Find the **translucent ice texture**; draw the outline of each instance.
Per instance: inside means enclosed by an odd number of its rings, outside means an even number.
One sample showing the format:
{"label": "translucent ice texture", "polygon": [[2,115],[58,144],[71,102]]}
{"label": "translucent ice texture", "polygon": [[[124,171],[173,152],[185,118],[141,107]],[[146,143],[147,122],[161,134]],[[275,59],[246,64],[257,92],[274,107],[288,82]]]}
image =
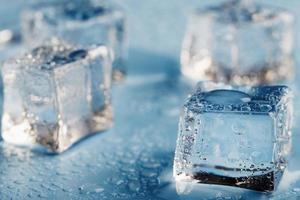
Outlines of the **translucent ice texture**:
{"label": "translucent ice texture", "polygon": [[122,79],[126,71],[125,63],[127,58],[126,40],[127,34],[126,36],[125,16],[122,10],[104,1],[78,0],[65,2],[48,4],[50,3],[37,4],[30,9],[24,12],[22,16],[22,27],[25,41],[30,46],[36,46],[41,44],[50,38],[55,37],[74,43],[82,45],[104,44],[110,47],[113,51],[114,56],[113,63],[113,78],[116,80]]}
{"label": "translucent ice texture", "polygon": [[227,82],[237,84],[249,84],[253,85],[265,83],[274,83],[291,78],[293,73],[293,16],[285,10],[266,6],[258,5],[245,0],[231,0],[217,6],[198,10],[191,15],[183,44],[181,57],[182,69],[182,73],[188,77],[197,81],[202,80],[210,80]]}
{"label": "translucent ice texture", "polygon": [[5,62],[1,69],[3,79],[4,91],[4,100],[2,124],[2,136],[5,141],[20,145],[36,145],[43,146],[54,152],[62,152],[81,138],[92,133],[106,129],[111,126],[112,120],[112,115],[109,90],[110,86],[111,65],[108,50],[105,46],[99,46],[92,49],[83,49],[77,48],[71,45],[59,43],[51,45],[38,47],[31,52],[21,57]]}
{"label": "translucent ice texture", "polygon": [[262,191],[273,191],[276,187],[286,166],[286,158],[290,149],[292,106],[290,89],[285,86],[241,87],[234,87],[208,82],[200,83],[196,92],[190,96],[185,104],[180,118],[179,129],[179,133],[174,163],[174,176],[176,180],[178,192],[188,192],[188,188],[189,183],[203,183],[228,185]]}

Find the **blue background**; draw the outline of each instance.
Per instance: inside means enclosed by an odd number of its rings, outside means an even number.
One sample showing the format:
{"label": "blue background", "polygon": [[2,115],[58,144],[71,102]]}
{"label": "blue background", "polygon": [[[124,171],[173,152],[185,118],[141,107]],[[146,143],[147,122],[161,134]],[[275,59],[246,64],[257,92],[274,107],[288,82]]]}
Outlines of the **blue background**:
{"label": "blue background", "polygon": [[[172,168],[177,132],[178,119],[180,108],[192,87],[182,80],[179,73],[179,56],[181,44],[185,29],[186,15],[196,7],[219,1],[189,0],[120,0],[115,2],[122,6],[127,13],[129,30],[129,74],[127,80],[121,84],[113,86],[113,103],[115,111],[115,126],[110,130],[86,139],[58,157],[34,153],[25,149],[19,148],[0,142],[0,199],[165,199],[270,199],[295,199],[300,198],[300,167],[299,126],[297,122],[299,115],[297,107],[295,111],[296,119],[295,127],[293,131],[293,148],[289,165],[278,191],[268,195],[235,188],[215,186],[200,185],[189,195],[177,196],[172,176]],[[23,7],[24,1],[12,1],[0,0],[0,27],[11,26],[17,30],[18,11]],[[297,16],[300,6],[300,2],[296,0],[282,1],[276,0],[264,2],[283,6],[287,8]],[[0,48],[0,59],[6,58],[20,51],[20,47],[16,44],[5,48]],[[299,60],[298,52],[299,40],[296,40],[296,59]],[[296,27],[298,31],[299,26],[297,21]],[[296,101],[300,99],[296,95]]]}

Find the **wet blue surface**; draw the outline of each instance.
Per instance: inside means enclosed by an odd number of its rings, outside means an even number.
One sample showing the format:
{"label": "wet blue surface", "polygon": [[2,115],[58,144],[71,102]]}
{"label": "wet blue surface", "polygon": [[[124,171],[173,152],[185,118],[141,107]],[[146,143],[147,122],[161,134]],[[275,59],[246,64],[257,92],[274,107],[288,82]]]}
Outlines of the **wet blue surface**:
{"label": "wet blue surface", "polygon": [[[179,73],[178,57],[184,32],[185,14],[195,7],[207,2],[194,0],[180,1],[167,0],[163,1],[159,0],[144,1],[136,0],[124,0],[118,1],[128,13],[130,58],[129,63],[129,75],[124,83],[113,86],[113,103],[115,111],[115,123],[113,129],[88,138],[61,155],[53,156],[30,152],[26,149],[19,148],[0,142],[0,199],[142,199],[251,199],[255,198],[260,199],[296,199],[300,197],[300,148],[298,144],[300,139],[299,131],[300,127],[296,122],[293,134],[293,148],[289,166],[284,176],[279,190],[273,194],[263,194],[235,188],[203,185],[199,185],[190,195],[182,196],[177,195],[172,177],[172,168],[177,132],[178,116],[185,99],[192,87],[182,80]],[[18,51],[17,47],[10,47],[6,49],[0,49],[0,60]],[[300,4],[297,0],[290,0],[288,5],[283,5],[296,12]],[[296,107],[296,119],[300,118],[298,109]],[[2,3],[0,10],[5,10]],[[273,1],[278,4],[283,1]]]}

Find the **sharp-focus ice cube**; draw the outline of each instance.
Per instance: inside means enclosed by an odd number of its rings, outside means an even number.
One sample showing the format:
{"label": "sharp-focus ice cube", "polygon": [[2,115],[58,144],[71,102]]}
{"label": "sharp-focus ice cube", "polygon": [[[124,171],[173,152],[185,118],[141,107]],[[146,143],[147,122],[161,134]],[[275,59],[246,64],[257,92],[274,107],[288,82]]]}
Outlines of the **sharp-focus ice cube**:
{"label": "sharp-focus ice cube", "polygon": [[54,152],[62,152],[81,138],[89,134],[104,130],[111,126],[112,120],[112,115],[109,90],[110,86],[111,65],[108,50],[105,46],[99,46],[88,49],[83,49],[64,43],[57,43],[55,44],[42,46],[35,49],[31,52],[21,57],[7,61],[3,65],[1,69],[3,79],[4,91],[4,100],[2,124],[2,136],[5,141],[16,144],[23,145],[33,145],[37,144],[45,147]]}
{"label": "sharp-focus ice cube", "polygon": [[185,38],[183,44],[181,58],[182,68],[182,73],[188,77],[197,81],[202,80],[210,80],[227,82],[237,84],[249,84],[253,85],[265,83],[273,83],[282,81],[292,77],[293,71],[293,16],[285,10],[268,6],[258,5],[245,0],[230,0],[220,5],[198,10],[190,16],[189,22]]}
{"label": "sharp-focus ice cube", "polygon": [[50,38],[56,37],[74,43],[82,45],[100,44],[104,44],[110,47],[113,51],[114,56],[113,63],[113,76],[114,80],[122,79],[126,72],[125,65],[127,55],[126,44],[126,35],[125,16],[122,10],[104,1],[80,0],[59,3],[59,2],[48,4],[37,4],[30,9],[23,12],[22,17],[22,30],[25,42],[30,46],[33,47],[41,44]]}
{"label": "sharp-focus ice cube", "polygon": [[199,84],[195,93],[190,96],[185,104],[180,118],[179,127],[179,133],[174,162],[174,176],[177,183],[178,192],[189,192],[189,183],[202,183],[227,185],[262,191],[273,191],[276,187],[285,168],[287,163],[286,158],[290,149],[292,106],[290,89],[284,86],[240,87],[234,87],[222,84],[218,84],[210,82],[204,82]]}

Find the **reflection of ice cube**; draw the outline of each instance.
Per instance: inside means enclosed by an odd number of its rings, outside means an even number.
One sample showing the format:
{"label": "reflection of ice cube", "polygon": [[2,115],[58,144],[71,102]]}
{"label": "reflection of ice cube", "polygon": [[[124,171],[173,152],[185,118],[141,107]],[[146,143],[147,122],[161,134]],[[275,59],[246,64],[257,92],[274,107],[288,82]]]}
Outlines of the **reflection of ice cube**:
{"label": "reflection of ice cube", "polygon": [[4,90],[4,112],[2,122],[2,135],[5,141],[22,145],[26,145],[39,144],[55,152],[60,152],[66,149],[79,139],[89,134],[106,129],[111,125],[111,110],[109,93],[110,81],[110,64],[107,47],[101,46],[92,49],[79,49],[71,45],[65,44],[53,44],[55,45],[42,46],[35,49],[30,53],[16,59],[5,62],[1,69],[3,78]]}
{"label": "reflection of ice cube", "polygon": [[56,37],[61,38],[70,42],[82,45],[100,44],[104,44],[112,48],[114,54],[113,67],[113,75],[114,79],[121,79],[125,72],[126,48],[126,36],[125,17],[123,11],[116,7],[102,1],[96,3],[90,0],[78,0],[61,3],[52,3],[52,5],[38,4],[31,9],[24,12],[22,16],[22,25],[24,37],[25,40],[29,46],[37,46],[52,37]]}
{"label": "reflection of ice cube", "polygon": [[234,87],[208,82],[199,85],[196,92],[189,97],[184,107],[183,112],[180,118],[179,129],[179,133],[174,163],[174,176],[178,184],[178,191],[189,191],[186,187],[193,182],[228,185],[263,191],[271,191],[275,189],[282,173],[286,166],[286,157],[289,153],[291,128],[291,92],[286,86],[238,87]]}
{"label": "reflection of ice cube", "polygon": [[276,8],[265,6],[261,6],[254,3],[247,3],[247,1],[230,1],[220,5],[199,10],[191,15],[188,27],[183,45],[181,58],[182,64],[182,73],[191,78],[197,80],[211,80],[231,82],[238,84],[249,84],[272,83],[289,78],[293,73],[292,50],[293,52],[293,16],[286,11]]}

